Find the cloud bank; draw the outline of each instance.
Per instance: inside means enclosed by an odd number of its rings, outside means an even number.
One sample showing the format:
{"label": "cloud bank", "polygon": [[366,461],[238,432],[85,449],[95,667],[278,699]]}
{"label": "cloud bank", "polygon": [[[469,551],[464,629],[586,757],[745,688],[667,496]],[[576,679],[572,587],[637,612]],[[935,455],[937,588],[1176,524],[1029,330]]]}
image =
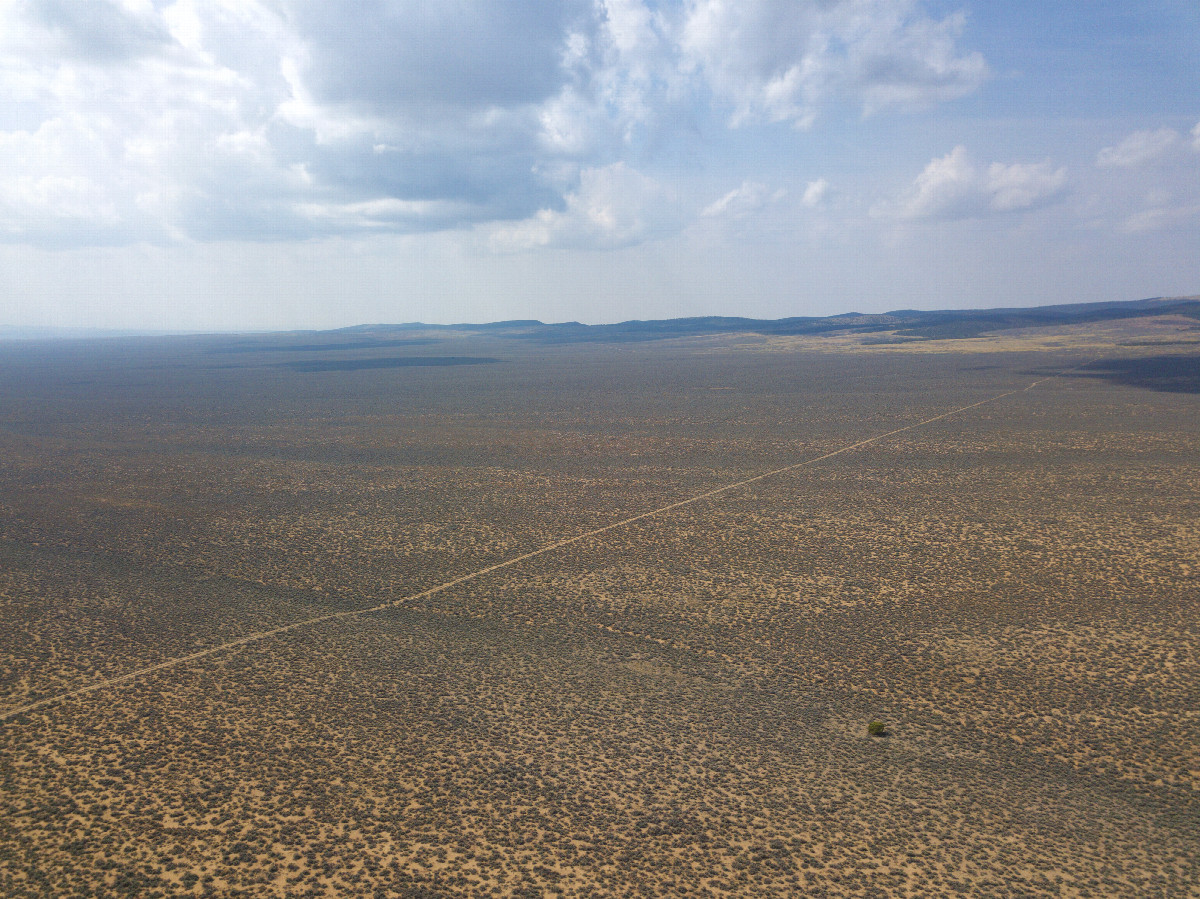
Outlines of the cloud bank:
{"label": "cloud bank", "polygon": [[690,123],[712,121],[722,128],[783,127],[810,129],[833,109],[866,115],[917,110],[971,93],[989,74],[982,56],[960,49],[963,16],[933,17],[918,0],[676,0],[588,0],[430,3],[366,0],[351,7],[314,0],[90,0],[16,0],[0,7],[0,159],[0,240],[50,246],[237,240],[275,241],[330,235],[421,232],[478,227],[489,229],[495,246],[622,245],[670,229],[672,216],[649,212],[652,177],[638,172],[641,148]]}

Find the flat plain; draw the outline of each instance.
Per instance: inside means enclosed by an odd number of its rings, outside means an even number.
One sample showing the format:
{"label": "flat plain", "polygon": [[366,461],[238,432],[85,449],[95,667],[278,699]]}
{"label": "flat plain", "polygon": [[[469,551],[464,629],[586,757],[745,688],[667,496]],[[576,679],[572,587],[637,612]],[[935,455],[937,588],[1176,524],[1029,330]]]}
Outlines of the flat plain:
{"label": "flat plain", "polygon": [[[648,896],[652,895],[973,896],[1183,896],[1200,894],[1200,337],[1195,317],[1165,315],[936,340],[726,333],[653,340],[546,341],[526,332],[389,331],[5,344],[0,354],[0,890],[4,896]],[[293,623],[284,633],[219,647]]]}

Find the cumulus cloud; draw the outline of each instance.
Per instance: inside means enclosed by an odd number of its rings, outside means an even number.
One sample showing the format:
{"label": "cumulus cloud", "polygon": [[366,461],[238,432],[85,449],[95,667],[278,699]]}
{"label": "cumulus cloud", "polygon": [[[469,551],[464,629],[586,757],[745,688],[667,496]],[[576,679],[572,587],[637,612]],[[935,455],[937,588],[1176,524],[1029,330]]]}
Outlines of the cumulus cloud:
{"label": "cumulus cloud", "polygon": [[1132,133],[1115,146],[1102,148],[1097,155],[1096,163],[1099,168],[1120,168],[1131,169],[1182,161],[1191,155],[1188,151],[1200,151],[1200,122],[1186,136],[1172,128],[1166,127],[1153,130],[1141,130]]}
{"label": "cumulus cloud", "polygon": [[509,252],[548,247],[567,247],[591,249],[608,249],[631,245],[678,230],[682,222],[677,203],[666,188],[658,182],[618,162],[607,167],[583,169],[578,189],[567,194],[563,210],[543,209],[528,219],[495,227],[489,236],[489,243],[494,251]]}
{"label": "cumulus cloud", "polygon": [[1110,167],[1133,168],[1155,162],[1172,154],[1183,145],[1184,138],[1172,128],[1162,128],[1157,130],[1143,130],[1132,133],[1114,147],[1106,147],[1099,151],[1096,162],[1101,168]]}
{"label": "cumulus cloud", "polygon": [[981,191],[978,171],[968,157],[965,147],[959,146],[944,157],[932,160],[917,178],[896,213],[901,217],[907,218],[940,217],[957,217],[970,214],[978,210]]}
{"label": "cumulus cloud", "polygon": [[48,118],[32,129],[0,133],[0,158],[6,162],[0,169],[0,234],[7,238],[55,245],[76,239],[89,243],[117,243],[149,235],[135,224],[145,219],[143,208],[153,205],[165,189],[149,173],[125,167],[124,159],[139,148],[127,146],[121,128],[114,122],[73,117]]}
{"label": "cumulus cloud", "polygon": [[932,160],[915,180],[907,192],[897,201],[877,205],[872,211],[878,217],[908,219],[959,219],[1031,209],[1053,201],[1062,195],[1066,187],[1067,173],[1064,167],[1054,168],[1050,161],[1028,164],[995,162],[985,168],[975,165],[964,146],[958,146],[946,156]]}
{"label": "cumulus cloud", "polygon": [[27,5],[28,20],[43,27],[53,39],[49,43],[60,53],[95,61],[110,61],[134,58],[161,50],[171,43],[171,37],[161,21],[154,16],[152,10],[101,0],[82,2],[75,0],[32,0]]}
{"label": "cumulus cloud", "polygon": [[797,4],[794,0],[693,0],[679,28],[683,66],[702,73],[716,96],[732,105],[731,123],[737,125],[761,118],[805,128],[812,126],[823,106],[836,99],[857,102],[867,114],[891,107],[918,108],[964,95],[978,87],[989,71],[979,53],[959,53],[956,43],[965,22],[959,14],[938,21],[923,14],[920,5],[910,0],[830,0]]}
{"label": "cumulus cloud", "polygon": [[[605,182],[633,181],[634,170],[620,164],[663,136],[708,120],[745,127],[780,123],[809,128],[831,105],[848,104],[865,112],[921,107],[968,93],[987,75],[982,57],[959,49],[962,17],[931,18],[919,0],[709,0],[591,0],[429,3],[365,0],[352,8],[319,0],[24,0],[0,5],[0,150],[0,239],[55,245],[191,239],[278,239],[366,231],[421,231],[507,222],[551,246],[569,240],[618,243],[656,232],[617,215],[611,228],[588,218]],[[727,203],[733,212],[755,202],[749,189]]]}
{"label": "cumulus cloud", "polygon": [[534,0],[508,0],[502,4],[477,0],[449,3],[402,3],[362,0],[350,10],[341,5],[314,1],[289,4],[296,36],[307,49],[303,76],[310,89],[323,103],[387,117],[396,112],[423,118],[429,110],[483,111],[538,103],[554,93],[560,84],[563,36],[567,26],[587,8],[578,0],[548,4]]}
{"label": "cumulus cloud", "polygon": [[988,168],[984,189],[989,199],[988,205],[992,210],[1003,212],[1032,208],[1060,195],[1066,184],[1066,167],[1054,169],[1048,160],[1040,163],[1030,164],[1015,163],[1011,164],[993,163]]}

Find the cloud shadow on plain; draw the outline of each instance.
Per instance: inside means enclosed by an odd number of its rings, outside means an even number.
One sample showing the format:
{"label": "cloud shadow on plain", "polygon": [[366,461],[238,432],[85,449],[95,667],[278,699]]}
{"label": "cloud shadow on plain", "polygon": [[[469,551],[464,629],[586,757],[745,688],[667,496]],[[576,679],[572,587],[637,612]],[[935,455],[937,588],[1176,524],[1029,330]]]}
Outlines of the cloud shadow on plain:
{"label": "cloud shadow on plain", "polygon": [[1162,392],[1200,394],[1200,355],[1159,355],[1146,357],[1105,360],[1093,363],[1074,373],[1075,377],[1098,378],[1118,385],[1149,389]]}
{"label": "cloud shadow on plain", "polygon": [[498,359],[487,357],[439,356],[435,357],[411,357],[299,361],[282,363],[278,366],[288,368],[294,371],[310,373],[315,372],[348,371],[413,367],[430,367],[487,364],[498,363]]}

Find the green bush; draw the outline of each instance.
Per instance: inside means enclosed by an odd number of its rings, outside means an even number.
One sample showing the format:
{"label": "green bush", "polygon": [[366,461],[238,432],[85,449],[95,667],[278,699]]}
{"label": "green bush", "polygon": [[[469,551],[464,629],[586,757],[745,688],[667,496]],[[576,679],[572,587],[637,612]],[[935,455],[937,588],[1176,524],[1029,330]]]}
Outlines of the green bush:
{"label": "green bush", "polygon": [[867,730],[869,736],[876,737],[881,737],[889,735],[883,722],[877,720],[873,720],[868,723]]}

